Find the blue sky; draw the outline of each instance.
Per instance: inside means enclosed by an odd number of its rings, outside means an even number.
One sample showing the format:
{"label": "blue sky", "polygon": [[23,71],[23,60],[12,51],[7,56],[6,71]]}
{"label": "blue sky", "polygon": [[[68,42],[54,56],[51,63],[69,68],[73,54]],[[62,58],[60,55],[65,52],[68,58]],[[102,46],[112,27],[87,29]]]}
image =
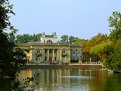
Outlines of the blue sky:
{"label": "blue sky", "polygon": [[9,0],[14,6],[14,11],[16,14],[16,15],[11,17],[11,21],[15,27],[19,29],[18,35],[19,34],[23,34],[27,33],[29,34],[40,33],[44,32],[47,34],[51,34],[52,32],[56,32],[59,37],[66,34],[67,35],[78,36],[76,37],[87,39],[91,38],[93,36],[97,35],[99,32],[105,34],[109,34],[110,32],[108,25],[108,20],[107,22],[108,17],[112,15],[112,11],[121,11],[121,1],[119,0]]}

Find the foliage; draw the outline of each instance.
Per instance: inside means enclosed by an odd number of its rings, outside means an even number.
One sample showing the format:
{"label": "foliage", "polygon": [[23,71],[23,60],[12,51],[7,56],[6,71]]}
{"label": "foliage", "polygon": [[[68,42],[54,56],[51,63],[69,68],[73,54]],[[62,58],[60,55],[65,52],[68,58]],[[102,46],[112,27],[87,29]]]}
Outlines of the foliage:
{"label": "foliage", "polygon": [[[108,58],[109,54],[110,56],[113,51],[113,43],[111,41],[107,40],[108,41],[105,41],[101,43],[100,44],[95,46],[91,48],[90,53],[93,53],[101,57],[102,57],[102,60],[104,57],[104,60],[107,55]],[[102,56],[105,55],[106,55],[106,56]]]}
{"label": "foliage", "polygon": [[100,34],[98,34],[95,36],[90,39],[92,40],[88,40],[84,48],[84,52],[85,52],[89,53],[91,48],[99,44],[103,41],[104,41],[108,38],[107,35],[99,33]]}
{"label": "foliage", "polygon": [[69,36],[69,43],[71,44],[75,42],[76,38],[73,36]]}
{"label": "foliage", "polygon": [[65,35],[62,35],[61,38],[61,42],[63,42],[73,44],[81,45],[86,44],[84,43],[88,40],[82,39],[81,39],[78,37]]}
{"label": "foliage", "polygon": [[23,35],[17,35],[17,43],[25,43],[30,42],[31,35],[30,37],[29,34],[25,34]]}
{"label": "foliage", "polygon": [[24,91],[22,90],[30,91],[28,90],[33,91],[38,88],[34,87],[40,84],[37,82],[37,78],[38,78],[40,74],[38,72],[37,74],[33,74],[33,77],[29,77],[22,79],[24,80],[19,80],[18,78],[14,79],[16,80],[12,82],[11,90],[18,91]]}
{"label": "foliage", "polygon": [[103,62],[103,63],[106,67],[110,67],[108,66],[111,65],[111,60],[110,62],[111,56],[111,55],[113,52],[113,47],[114,49],[113,42],[109,40],[107,40],[100,43],[100,44],[95,46],[91,48],[90,53],[93,54],[98,55]]}
{"label": "foliage", "polygon": [[[11,33],[9,34],[11,38],[11,40],[14,40],[17,43],[37,42],[37,41],[40,41],[41,33],[38,33],[38,34],[33,34],[33,35],[30,35],[30,34],[17,35],[16,38],[15,37],[14,35],[12,35]],[[72,44],[73,43],[73,44],[77,44],[79,45],[83,43],[83,41],[85,41],[85,39],[80,39],[80,38],[74,36],[63,35],[61,36],[61,40],[59,41]],[[17,39],[15,40],[15,39]]]}
{"label": "foliage", "polygon": [[75,44],[79,45],[83,45],[83,48],[85,46],[88,40],[84,39],[79,39],[81,38],[76,37],[74,43]]}
{"label": "foliage", "polygon": [[109,22],[109,26],[111,30],[110,37],[109,35],[110,39],[112,39],[114,41],[119,40],[117,39],[121,38],[121,13],[119,12],[114,12],[113,11],[112,16],[110,16],[108,20]]}
{"label": "foliage", "polygon": [[68,37],[69,39],[68,35],[62,35],[61,38],[61,42],[62,42],[68,43],[68,39],[69,41]]}
{"label": "foliage", "polygon": [[7,29],[5,30],[9,29],[13,31],[14,32],[16,32],[16,30],[9,20],[10,16],[10,14],[14,14],[15,16],[15,14],[12,9],[13,7],[12,3],[11,6],[8,0],[3,0],[1,1],[0,2],[0,30],[1,32],[4,28],[4,30]]}
{"label": "foliage", "polygon": [[118,40],[116,43],[116,45],[114,49],[114,53],[112,55],[112,63],[113,69],[117,70],[121,70],[121,40]]}
{"label": "foliage", "polygon": [[5,29],[7,31],[7,30],[11,30],[11,34],[15,35],[13,34],[15,34],[17,30],[14,27],[10,22],[9,19],[11,14],[15,14],[12,10],[13,5],[10,5],[9,1],[8,0],[4,0],[0,1],[0,68],[2,71],[3,78],[4,76],[15,77],[16,72],[18,72],[19,66],[24,64],[26,59],[25,60],[25,55],[23,51],[16,47],[16,46],[13,40],[10,39],[12,39],[8,33],[6,32],[5,33]]}
{"label": "foliage", "polygon": [[40,34],[35,34],[31,35],[27,34],[19,35],[16,36],[17,41],[15,42],[20,43],[35,42],[40,41],[41,34],[39,33]]}
{"label": "foliage", "polygon": [[111,32],[109,36],[110,40],[113,42],[114,50],[114,51],[111,55],[111,59],[109,60],[111,64],[111,67],[115,70],[121,70],[121,59],[120,61],[121,57],[121,51],[120,53],[121,49],[121,40],[120,42],[121,36],[121,13],[119,12],[114,12],[113,11],[112,16],[110,16],[108,20],[109,22],[109,27],[111,28]]}

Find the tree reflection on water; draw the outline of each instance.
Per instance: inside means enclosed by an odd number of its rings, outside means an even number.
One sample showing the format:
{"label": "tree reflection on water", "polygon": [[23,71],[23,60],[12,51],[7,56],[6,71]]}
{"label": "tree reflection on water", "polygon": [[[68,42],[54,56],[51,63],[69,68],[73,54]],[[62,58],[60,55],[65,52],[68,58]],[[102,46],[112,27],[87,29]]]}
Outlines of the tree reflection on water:
{"label": "tree reflection on water", "polygon": [[[18,85],[19,83],[19,88],[28,90],[29,88],[36,89],[36,91],[120,91],[121,87],[121,74],[108,73],[106,70],[98,70],[92,69],[94,70],[86,69],[31,69],[27,70],[21,70],[21,72],[19,74],[18,81],[20,81],[21,82],[16,84]],[[1,89],[1,82],[0,85],[0,91],[11,91],[9,90],[5,89],[10,87],[7,84],[10,84],[10,81],[7,81],[7,80],[3,82],[7,82],[8,83],[3,85],[5,86]],[[14,91],[22,91],[17,89]],[[15,88],[17,86],[13,86],[14,90]]]}
{"label": "tree reflection on water", "polygon": [[[109,89],[111,89],[115,86],[113,85],[112,87],[108,86],[108,80],[111,81],[112,84],[114,84],[114,80],[116,81],[115,83],[115,84],[119,84],[119,82],[117,82],[117,81],[121,79],[121,78],[115,79],[120,75],[112,74],[113,73],[109,74],[106,70],[100,70],[92,69],[94,70],[86,69],[35,69],[31,70],[25,70],[21,71],[19,78],[19,80],[24,78],[23,77],[31,77],[35,76],[33,75],[37,73],[41,74],[36,78],[36,80],[38,83],[38,85],[36,85],[36,89],[37,88],[41,89],[41,91],[73,91],[77,90],[75,91],[80,91],[81,88],[81,91],[105,91]],[[121,85],[121,81],[120,81],[120,82]]]}

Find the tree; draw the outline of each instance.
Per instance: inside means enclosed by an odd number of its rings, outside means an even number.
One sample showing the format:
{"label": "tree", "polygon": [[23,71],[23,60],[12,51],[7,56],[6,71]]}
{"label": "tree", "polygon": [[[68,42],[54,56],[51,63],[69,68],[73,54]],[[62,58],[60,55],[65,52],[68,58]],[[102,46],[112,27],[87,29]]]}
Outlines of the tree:
{"label": "tree", "polygon": [[42,36],[41,33],[37,33],[39,34],[36,34],[36,41],[40,41],[40,37]]}
{"label": "tree", "polygon": [[[12,10],[13,5],[10,5],[9,1],[7,0],[4,0],[0,1],[0,68],[2,71],[2,75],[5,76],[15,77],[15,75],[19,68],[19,66],[25,64],[26,60],[25,62],[26,58],[24,52],[15,45],[14,41],[11,41],[10,35],[6,32],[5,33],[5,29],[7,32],[7,30],[11,30],[12,35],[13,34],[16,33],[17,30],[14,27],[10,22],[9,20],[10,16],[10,14],[15,14]],[[16,55],[21,54],[18,56]]]}
{"label": "tree", "polygon": [[84,48],[84,52],[88,52],[89,53],[91,48],[99,44],[103,41],[107,40],[108,36],[107,38],[107,35],[99,33],[97,35],[91,38],[91,40],[88,40],[85,47]]}
{"label": "tree", "polygon": [[113,11],[112,16],[109,17],[108,22],[109,20],[109,25],[111,32],[109,36],[111,40],[115,41],[121,38],[121,13],[119,12],[114,12]]}
{"label": "tree", "polygon": [[111,63],[110,58],[111,60],[111,54],[114,52],[113,47],[114,49],[113,42],[109,40],[105,40],[107,41],[104,41],[99,44],[95,46],[90,49],[90,53],[93,54],[98,55],[102,61],[105,66],[109,68],[111,67]]}
{"label": "tree", "polygon": [[114,70],[121,70],[121,40],[118,40],[116,43],[116,45],[114,49],[114,53],[112,55],[112,65]]}
{"label": "tree", "polygon": [[40,41],[41,33],[37,34],[30,35],[30,34],[17,35],[16,40],[17,38],[17,43],[21,43],[34,42]]}
{"label": "tree", "polygon": [[[92,59],[96,59],[92,61],[97,61],[100,58],[96,55],[90,53],[91,48],[95,47],[95,46],[99,45],[103,41],[107,40],[108,37],[107,37],[107,35],[99,33],[96,36],[93,36],[90,40],[87,40],[87,41],[83,42],[83,45],[85,45],[83,46],[83,56],[84,56],[84,61],[89,61],[90,58],[90,56]],[[93,58],[92,57],[93,57]]]}
{"label": "tree", "polygon": [[109,25],[111,32],[109,36],[110,40],[113,42],[114,48],[113,47],[114,51],[111,55],[111,60],[110,58],[112,68],[115,70],[121,70],[121,59],[120,61],[121,57],[121,51],[120,53],[121,49],[121,13],[119,12],[114,12],[113,11],[112,16],[109,17],[108,22],[109,20]]}
{"label": "tree", "polygon": [[69,42],[70,44],[75,42],[76,38],[74,36],[70,36],[69,38]]}
{"label": "tree", "polygon": [[68,37],[69,39],[68,35],[62,35],[61,38],[61,42],[69,43],[68,42]]}
{"label": "tree", "polygon": [[19,43],[25,43],[30,42],[30,38],[34,40],[35,39],[31,38],[29,34],[25,34],[21,35],[17,35],[17,40],[18,38]]}

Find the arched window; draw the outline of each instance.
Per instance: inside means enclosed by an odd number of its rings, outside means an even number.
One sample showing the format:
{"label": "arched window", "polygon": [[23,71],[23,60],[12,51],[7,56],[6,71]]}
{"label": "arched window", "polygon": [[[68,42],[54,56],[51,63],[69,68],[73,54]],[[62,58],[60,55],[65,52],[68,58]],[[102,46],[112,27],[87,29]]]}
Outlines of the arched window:
{"label": "arched window", "polygon": [[47,43],[52,43],[52,40],[47,40]]}

